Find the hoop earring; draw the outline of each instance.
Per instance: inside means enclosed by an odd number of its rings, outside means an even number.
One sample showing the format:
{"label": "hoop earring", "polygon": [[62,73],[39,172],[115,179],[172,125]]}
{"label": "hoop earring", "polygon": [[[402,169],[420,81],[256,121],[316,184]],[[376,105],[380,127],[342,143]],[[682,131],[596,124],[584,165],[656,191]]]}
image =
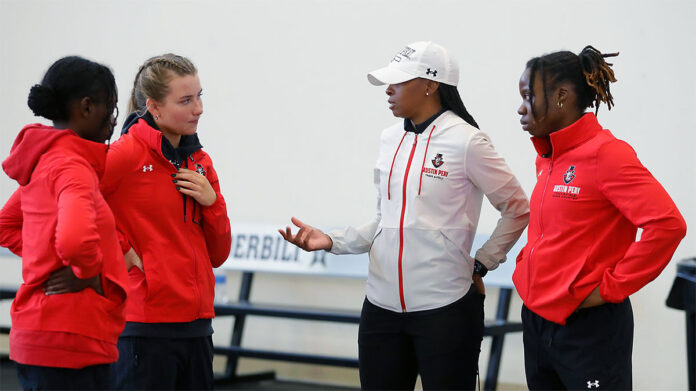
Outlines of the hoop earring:
{"label": "hoop earring", "polygon": [[155,118],[157,120],[161,119],[160,118],[159,115],[156,115]]}
{"label": "hoop earring", "polygon": [[557,104],[559,108],[563,108],[563,102],[559,101],[558,102]]}

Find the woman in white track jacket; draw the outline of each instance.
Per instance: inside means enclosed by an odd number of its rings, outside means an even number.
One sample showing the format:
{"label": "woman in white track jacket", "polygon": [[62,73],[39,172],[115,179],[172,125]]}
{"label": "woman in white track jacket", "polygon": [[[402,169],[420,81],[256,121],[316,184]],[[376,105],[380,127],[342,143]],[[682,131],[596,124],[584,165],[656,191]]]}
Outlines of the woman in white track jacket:
{"label": "woman in white track jacket", "polygon": [[[374,179],[379,194],[376,219],[360,227],[351,227],[326,234],[294,218],[293,223],[301,229],[294,236],[289,227],[279,231],[285,239],[308,251],[325,250],[338,254],[369,252],[370,259],[366,299],[363,306],[359,334],[360,385],[365,389],[413,389],[418,373],[425,389],[474,389],[483,327],[483,275],[504,261],[507,251],[513,246],[528,223],[529,207],[527,198],[513,174],[463,105],[457,90],[458,68],[445,49],[431,42],[415,42],[397,53],[389,65],[367,75],[373,85],[389,84],[386,91],[393,114],[406,120],[383,131]],[[502,216],[490,238],[476,253],[475,259],[469,255],[477,226],[484,194]]]}

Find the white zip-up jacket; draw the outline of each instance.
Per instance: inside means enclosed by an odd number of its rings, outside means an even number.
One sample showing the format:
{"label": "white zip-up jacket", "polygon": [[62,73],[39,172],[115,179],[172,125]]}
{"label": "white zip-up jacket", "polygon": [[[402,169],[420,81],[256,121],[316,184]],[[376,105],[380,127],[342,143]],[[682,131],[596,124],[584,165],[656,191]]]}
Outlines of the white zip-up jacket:
{"label": "white zip-up jacket", "polygon": [[379,156],[375,170],[374,181],[378,191],[377,215],[374,220],[360,227],[349,227],[327,233],[333,241],[331,253],[338,254],[369,252],[370,259],[366,293],[368,301],[380,307],[397,312],[419,311],[442,307],[458,300],[467,293],[472,283],[474,259],[469,255],[479,219],[483,194],[502,215],[490,238],[476,253],[475,258],[490,270],[494,269],[502,262],[527,225],[529,217],[529,202],[519,183],[501,156],[496,152],[487,135],[467,123],[451,111],[446,111],[434,120],[423,133],[405,132],[402,122],[384,130],[381,137]]}

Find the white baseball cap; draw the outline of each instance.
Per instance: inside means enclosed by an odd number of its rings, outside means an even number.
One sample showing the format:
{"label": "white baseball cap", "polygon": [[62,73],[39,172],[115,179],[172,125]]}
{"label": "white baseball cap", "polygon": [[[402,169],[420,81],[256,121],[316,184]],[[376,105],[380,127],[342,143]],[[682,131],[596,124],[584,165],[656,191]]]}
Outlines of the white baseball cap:
{"label": "white baseball cap", "polygon": [[386,67],[370,72],[367,76],[370,83],[374,85],[397,84],[417,78],[423,78],[454,86],[458,86],[459,72],[457,63],[452,59],[445,48],[432,42],[419,41],[410,44],[397,53]]}

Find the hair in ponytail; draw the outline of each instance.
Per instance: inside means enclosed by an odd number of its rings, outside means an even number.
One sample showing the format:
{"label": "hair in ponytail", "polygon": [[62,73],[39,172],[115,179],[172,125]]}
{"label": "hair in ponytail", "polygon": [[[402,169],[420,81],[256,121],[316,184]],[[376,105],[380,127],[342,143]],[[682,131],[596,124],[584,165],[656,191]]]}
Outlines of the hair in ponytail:
{"label": "hair in ponytail", "polygon": [[613,64],[605,62],[605,58],[618,56],[618,53],[603,54],[593,47],[588,45],[583,50],[578,56],[581,63],[586,82],[590,92],[587,97],[590,101],[589,106],[584,107],[595,107],[597,112],[602,101],[605,103],[610,111],[613,105],[613,97],[610,91],[610,83],[616,82],[617,80],[611,67]]}
{"label": "hair in ponytail", "polygon": [[69,120],[68,105],[74,100],[89,97],[96,102],[101,102],[105,100],[107,104],[115,106],[117,99],[117,91],[114,77],[109,68],[101,64],[76,56],[68,56],[60,59],[53,63],[44,76],[41,83],[31,87],[28,97],[27,104],[34,114],[53,121],[65,121]]}
{"label": "hair in ponytail", "polygon": [[193,63],[187,58],[169,53],[163,55],[150,58],[141,66],[135,78],[129,102],[129,112],[136,112],[140,116],[144,115],[146,110],[146,102],[148,98],[157,101],[162,101],[169,92],[169,83],[175,74],[179,76],[190,75],[195,75],[197,70]]}
{"label": "hair in ponytail", "polygon": [[474,127],[479,128],[473,117],[467,110],[462,101],[460,95],[456,86],[440,83],[438,88],[441,105],[446,109],[452,111],[469,124]]}
{"label": "hair in ponytail", "polygon": [[[618,56],[619,52],[604,54],[588,44],[578,55],[568,51],[561,51],[534,58],[528,61],[526,66],[530,71],[530,86],[534,85],[536,77],[541,77],[545,105],[545,113],[548,109],[547,91],[551,91],[561,82],[569,82],[574,86],[577,96],[578,109],[583,111],[587,108],[594,107],[597,115],[601,102],[605,103],[610,111],[614,105],[613,97],[610,91],[610,83],[617,82],[610,64],[606,62],[605,58]],[[535,91],[531,91],[532,99]]]}

